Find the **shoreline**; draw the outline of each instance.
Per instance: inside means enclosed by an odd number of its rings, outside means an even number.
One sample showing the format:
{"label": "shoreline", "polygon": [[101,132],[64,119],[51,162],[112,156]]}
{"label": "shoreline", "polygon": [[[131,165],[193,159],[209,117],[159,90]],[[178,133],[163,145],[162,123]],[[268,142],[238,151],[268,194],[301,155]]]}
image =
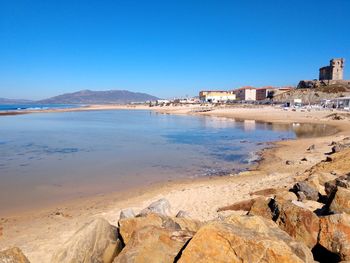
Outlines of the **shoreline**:
{"label": "shoreline", "polygon": [[[203,113],[193,113],[191,108],[157,109],[157,112],[167,114],[194,114],[221,117],[251,119],[259,121],[289,123],[297,122],[333,125],[339,130],[336,134],[314,138],[306,138],[274,142],[274,147],[262,150],[262,159],[254,169],[231,176],[218,176],[206,178],[199,178],[153,184],[123,193],[112,193],[70,201],[50,208],[40,209],[0,219],[0,248],[4,249],[13,246],[18,246],[22,249],[32,262],[38,262],[44,258],[48,259],[57,245],[65,241],[79,226],[93,218],[101,216],[113,223],[118,222],[120,209],[131,207],[138,211],[145,207],[151,202],[164,197],[168,199],[172,205],[174,210],[188,210],[193,218],[203,220],[209,220],[219,216],[215,208],[248,198],[251,192],[271,187],[288,187],[301,176],[303,176],[303,172],[324,159],[324,153],[330,150],[329,143],[333,140],[339,140],[350,135],[349,130],[350,125],[349,121],[336,121],[323,119],[332,112],[319,112],[315,114],[306,112],[283,112],[282,110],[267,108],[272,111],[270,115],[265,114],[266,108],[263,109],[259,108],[247,109],[236,108],[232,109],[218,109]],[[312,153],[305,152],[306,148],[312,144],[316,145],[317,152]],[[285,159],[289,159],[296,164],[285,166]],[[308,162],[301,162],[302,156],[307,156]],[[255,179],[259,175],[259,182]],[[145,109],[154,110],[148,107]]]}

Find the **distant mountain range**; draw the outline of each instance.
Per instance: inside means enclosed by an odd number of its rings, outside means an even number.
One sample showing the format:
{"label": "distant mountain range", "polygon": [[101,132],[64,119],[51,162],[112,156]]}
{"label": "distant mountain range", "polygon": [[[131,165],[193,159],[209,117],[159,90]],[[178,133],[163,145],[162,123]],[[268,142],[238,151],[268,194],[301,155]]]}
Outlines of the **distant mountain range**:
{"label": "distant mountain range", "polygon": [[0,98],[0,104],[4,105],[11,104],[29,104],[34,102],[30,100],[29,100],[13,99]]}
{"label": "distant mountain range", "polygon": [[42,100],[38,101],[13,100],[7,99],[0,99],[0,104],[18,104],[27,103],[50,104],[125,104],[133,102],[140,102],[153,101],[158,99],[157,97],[144,93],[132,92],[125,90],[94,91],[88,90],[84,90],[76,92],[65,94]]}

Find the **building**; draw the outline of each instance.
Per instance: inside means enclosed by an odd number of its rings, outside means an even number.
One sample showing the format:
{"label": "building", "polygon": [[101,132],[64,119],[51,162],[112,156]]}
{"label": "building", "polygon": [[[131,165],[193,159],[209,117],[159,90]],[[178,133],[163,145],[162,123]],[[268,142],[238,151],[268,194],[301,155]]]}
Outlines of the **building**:
{"label": "building", "polygon": [[264,87],[260,88],[257,88],[256,91],[256,100],[260,100],[271,99],[275,95],[276,89],[277,88],[269,87]]}
{"label": "building", "polygon": [[334,99],[331,101],[335,108],[340,109],[347,110],[345,111],[350,111],[350,97],[342,97]]}
{"label": "building", "polygon": [[256,99],[256,88],[252,87],[244,87],[234,90],[234,92],[236,95],[237,100],[246,101],[255,101]]}
{"label": "building", "polygon": [[330,65],[328,66],[323,67],[319,69],[319,79],[320,81],[325,80],[343,80],[344,62],[345,62],[343,58],[338,58],[340,59],[334,59],[330,60]]}
{"label": "building", "polygon": [[233,91],[200,91],[199,96],[200,100],[204,102],[215,103],[231,101],[236,100],[236,96]]}
{"label": "building", "polygon": [[324,86],[335,85],[341,85],[350,86],[350,80],[343,80],[344,76],[344,72],[345,60],[346,59],[340,58],[336,59],[331,59],[330,62],[329,66],[326,66],[319,69],[319,79],[311,80],[301,80],[299,83],[297,88],[316,88]]}

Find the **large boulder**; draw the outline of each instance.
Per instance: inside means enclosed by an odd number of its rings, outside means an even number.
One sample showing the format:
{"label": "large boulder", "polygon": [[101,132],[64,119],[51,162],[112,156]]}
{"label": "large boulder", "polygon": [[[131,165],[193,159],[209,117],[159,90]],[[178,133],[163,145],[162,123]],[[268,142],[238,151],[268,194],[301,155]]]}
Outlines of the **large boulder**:
{"label": "large boulder", "polygon": [[319,228],[319,218],[311,211],[305,208],[296,205],[291,202],[286,202],[281,205],[278,218],[276,222],[280,228],[286,232],[292,237],[296,240],[305,243],[309,248],[313,248],[316,245],[318,236]]}
{"label": "large boulder", "polygon": [[161,263],[174,262],[178,254],[189,239],[193,236],[194,232],[181,230],[174,230],[166,229],[155,226],[147,226],[133,233],[131,239],[121,253],[115,259],[113,263]]}
{"label": "large boulder", "polygon": [[131,218],[135,217],[136,215],[133,210],[134,209],[128,208],[126,209],[121,210],[120,215],[119,219],[120,217],[120,219]]}
{"label": "large boulder", "polygon": [[344,212],[350,214],[350,190],[342,187],[338,187],[335,193],[334,198],[330,199],[330,203],[329,207],[330,211],[337,213],[341,213]]}
{"label": "large boulder", "polygon": [[270,221],[273,217],[273,215],[269,205],[273,200],[270,198],[258,197],[260,198],[256,198],[248,213],[248,215],[254,215],[261,216],[267,219],[270,219]]}
{"label": "large boulder", "polygon": [[0,263],[29,263],[29,261],[19,248],[15,247],[0,252]]}
{"label": "large boulder", "polygon": [[253,205],[255,201],[258,198],[252,198],[254,199],[250,199],[237,202],[233,204],[227,206],[221,207],[217,210],[217,212],[226,211],[249,211]]}
{"label": "large boulder", "polygon": [[294,193],[303,192],[308,200],[312,200],[317,201],[319,198],[319,194],[318,189],[313,183],[305,181],[303,181],[295,184],[292,189]]}
{"label": "large boulder", "polygon": [[104,218],[97,218],[80,229],[65,243],[59,248],[53,256],[51,263],[109,263],[113,261],[116,255],[118,255],[122,248],[122,243],[118,237],[118,229],[114,226],[110,225]]}
{"label": "large boulder", "polygon": [[342,260],[350,260],[350,215],[344,213],[342,214],[337,214],[325,216],[320,218],[319,244],[331,252],[338,254]]}
{"label": "large boulder", "polygon": [[171,207],[169,202],[167,199],[163,198],[159,200],[152,203],[146,208],[141,211],[139,215],[142,216],[144,216],[150,213],[154,213],[159,214],[165,216],[170,216],[171,213],[170,212]]}
{"label": "large boulder", "polygon": [[286,233],[277,227],[275,223],[258,216],[231,216],[223,222],[212,222],[202,227],[194,236],[183,251],[181,256],[178,262],[268,262],[272,263],[289,262],[314,262],[311,251],[303,244],[295,241]]}
{"label": "large boulder", "polygon": [[186,230],[196,232],[202,225],[202,223],[198,221],[185,218],[167,217],[156,214],[150,213],[143,217],[139,217],[123,219],[119,220],[120,233],[125,244],[128,244],[133,233],[147,226],[155,226],[175,230]]}

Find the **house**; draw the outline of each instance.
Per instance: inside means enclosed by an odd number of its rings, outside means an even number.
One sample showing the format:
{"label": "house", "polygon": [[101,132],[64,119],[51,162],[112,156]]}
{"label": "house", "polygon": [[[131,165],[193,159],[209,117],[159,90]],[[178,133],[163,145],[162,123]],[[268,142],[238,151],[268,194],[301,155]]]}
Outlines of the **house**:
{"label": "house", "polygon": [[277,90],[273,87],[264,87],[260,88],[257,88],[256,91],[256,100],[263,100],[267,99],[272,98],[276,91]]}
{"label": "house", "polygon": [[255,101],[256,99],[256,88],[247,86],[248,87],[244,87],[234,90],[233,92],[236,94],[237,100],[248,101]]}
{"label": "house", "polygon": [[231,101],[236,100],[236,94],[232,91],[200,91],[199,96],[200,100],[204,102],[214,103]]}

